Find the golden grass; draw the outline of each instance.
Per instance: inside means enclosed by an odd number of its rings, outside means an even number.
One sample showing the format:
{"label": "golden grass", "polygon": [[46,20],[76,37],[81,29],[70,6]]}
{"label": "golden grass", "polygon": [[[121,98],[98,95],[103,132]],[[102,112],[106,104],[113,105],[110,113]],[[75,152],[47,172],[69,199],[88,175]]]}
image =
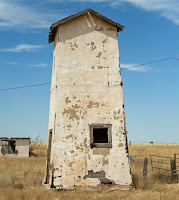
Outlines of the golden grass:
{"label": "golden grass", "polygon": [[[130,147],[129,145],[129,150],[130,156],[140,155],[136,157],[132,157],[130,161],[132,177],[133,177],[133,182],[135,186],[136,189],[145,189],[157,188],[158,185],[164,184],[168,184],[172,183],[171,178],[171,172],[169,171],[154,169],[152,171],[152,165],[155,167],[171,170],[170,161],[170,157],[174,158],[174,153],[178,153],[179,155],[179,145],[177,144],[145,144],[133,143]],[[148,172],[146,181],[144,181],[142,177],[143,169],[143,164],[144,158],[148,158]],[[151,164],[151,157],[148,155],[154,155],[167,157],[169,158],[164,158],[152,157],[152,161],[163,162],[163,163],[155,163]]]}
{"label": "golden grass", "polygon": [[179,144],[137,144],[133,143],[129,146],[129,150],[130,156],[137,155],[145,155],[131,160],[131,170],[133,178],[133,182],[135,186],[136,190],[125,191],[117,190],[113,191],[109,191],[109,188],[106,186],[102,186],[98,187],[95,191],[77,190],[71,191],[59,191],[59,192],[54,189],[48,190],[42,186],[42,182],[44,177],[46,157],[46,143],[42,143],[40,147],[36,151],[36,157],[24,158],[0,158],[0,200],[69,200],[116,200],[120,199],[127,200],[144,200],[142,199],[150,200],[161,199],[172,200],[179,199],[179,184],[169,184],[168,179],[163,178],[157,175],[158,171],[152,173],[150,162],[150,160],[148,166],[148,175],[146,181],[143,181],[142,174],[143,164],[143,160],[146,155],[153,154],[165,156],[169,156],[173,157],[173,153],[179,153]]}

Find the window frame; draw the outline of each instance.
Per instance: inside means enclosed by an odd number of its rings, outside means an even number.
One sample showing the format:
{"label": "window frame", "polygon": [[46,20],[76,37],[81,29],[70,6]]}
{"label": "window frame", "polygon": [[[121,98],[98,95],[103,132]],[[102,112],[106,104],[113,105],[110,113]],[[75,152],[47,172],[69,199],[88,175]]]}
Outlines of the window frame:
{"label": "window frame", "polygon": [[[112,124],[91,124],[89,125],[90,133],[90,147],[93,148],[112,148]],[[108,139],[108,143],[94,143],[93,130],[95,127],[96,129],[99,128],[99,129],[102,128],[107,128]]]}

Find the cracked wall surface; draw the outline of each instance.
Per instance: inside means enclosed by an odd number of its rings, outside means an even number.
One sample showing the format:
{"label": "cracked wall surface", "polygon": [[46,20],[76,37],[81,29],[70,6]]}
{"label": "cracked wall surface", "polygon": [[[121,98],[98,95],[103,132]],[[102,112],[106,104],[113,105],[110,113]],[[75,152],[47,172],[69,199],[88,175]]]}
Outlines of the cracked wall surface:
{"label": "cracked wall surface", "polygon": [[[123,94],[119,64],[119,54],[117,34],[117,28],[113,25],[89,13],[85,14],[59,26],[56,33],[54,43],[52,78],[50,100],[49,125],[49,130],[52,129],[52,143],[49,173],[49,181],[47,184],[57,187],[70,189],[76,186],[96,186],[103,182],[121,185],[131,185],[131,178],[128,157],[126,150],[125,118]],[[90,131],[89,124],[112,124],[111,130],[112,134],[112,148],[90,148]]]}

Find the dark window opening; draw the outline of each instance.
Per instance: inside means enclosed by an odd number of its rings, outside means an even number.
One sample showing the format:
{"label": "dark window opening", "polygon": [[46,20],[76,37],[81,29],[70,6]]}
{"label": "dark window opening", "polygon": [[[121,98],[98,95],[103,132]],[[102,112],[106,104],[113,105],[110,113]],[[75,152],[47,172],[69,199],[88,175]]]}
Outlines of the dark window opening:
{"label": "dark window opening", "polygon": [[107,181],[105,182],[105,181],[100,183],[105,184],[113,184],[115,183]]}
{"label": "dark window opening", "polygon": [[93,128],[93,142],[96,143],[108,143],[108,128]]}
{"label": "dark window opening", "polygon": [[15,154],[15,140],[2,140],[2,147],[1,152],[4,154]]}
{"label": "dark window opening", "polygon": [[111,129],[112,125],[110,124],[93,124],[89,125],[90,127],[90,145],[92,149],[94,147],[99,148],[111,148],[112,146],[112,136]]}

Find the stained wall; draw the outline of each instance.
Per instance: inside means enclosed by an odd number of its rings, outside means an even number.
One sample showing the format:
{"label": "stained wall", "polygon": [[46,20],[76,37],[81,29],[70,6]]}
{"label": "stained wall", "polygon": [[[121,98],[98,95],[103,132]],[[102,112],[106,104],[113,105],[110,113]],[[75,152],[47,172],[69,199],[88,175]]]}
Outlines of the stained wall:
{"label": "stained wall", "polygon": [[[96,186],[106,180],[110,181],[114,184],[125,185],[131,185],[131,178],[128,157],[126,150],[125,117],[122,85],[119,64],[119,54],[117,32],[117,28],[113,25],[89,13],[85,14],[59,26],[57,30],[54,42],[52,77],[50,100],[49,125],[49,130],[52,129],[52,143],[50,167],[50,181],[55,187],[66,188],[73,188],[76,186]],[[112,124],[112,148],[90,148],[90,133],[89,124]]]}

